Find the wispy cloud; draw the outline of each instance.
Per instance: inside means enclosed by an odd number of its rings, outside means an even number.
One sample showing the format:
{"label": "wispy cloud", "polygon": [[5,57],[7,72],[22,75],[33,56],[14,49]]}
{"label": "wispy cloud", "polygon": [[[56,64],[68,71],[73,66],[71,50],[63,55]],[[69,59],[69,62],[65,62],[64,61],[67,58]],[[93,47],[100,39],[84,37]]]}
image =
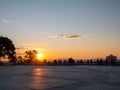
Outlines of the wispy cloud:
{"label": "wispy cloud", "polygon": [[12,20],[2,19],[0,22],[7,24],[14,23],[15,24],[20,23],[20,20]]}
{"label": "wispy cloud", "polygon": [[82,38],[84,36],[82,35],[76,35],[72,34],[74,35],[64,35],[62,36],[66,39],[71,39]]}
{"label": "wispy cloud", "polygon": [[51,38],[58,39],[82,39],[87,37],[87,35],[81,34],[64,34],[62,35],[55,35],[51,36]]}
{"label": "wispy cloud", "polygon": [[11,23],[11,21],[4,19],[3,18],[2,22],[7,24]]}
{"label": "wispy cloud", "polygon": [[23,49],[27,49],[24,47],[18,47],[16,49],[18,50]]}
{"label": "wispy cloud", "polygon": [[38,45],[33,43],[21,43],[21,47],[18,47],[15,49],[20,50],[30,50],[34,49],[38,47]]}
{"label": "wispy cloud", "polygon": [[15,49],[18,50],[24,50],[31,49],[37,46],[35,45],[37,44],[31,43],[21,43],[21,46],[19,46]]}

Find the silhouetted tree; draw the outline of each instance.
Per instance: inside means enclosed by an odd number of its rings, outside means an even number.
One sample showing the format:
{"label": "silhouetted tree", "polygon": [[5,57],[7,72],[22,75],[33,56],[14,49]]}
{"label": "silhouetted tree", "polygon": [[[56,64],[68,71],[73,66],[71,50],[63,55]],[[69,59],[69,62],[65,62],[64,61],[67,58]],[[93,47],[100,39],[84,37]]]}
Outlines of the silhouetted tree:
{"label": "silhouetted tree", "polygon": [[55,64],[57,64],[58,63],[56,59],[52,62]]}
{"label": "silhouetted tree", "polygon": [[25,57],[27,61],[27,63],[29,63],[36,59],[38,52],[35,50],[29,50],[24,53],[26,54]]}
{"label": "silhouetted tree", "polygon": [[73,58],[68,58],[68,63],[70,64],[74,64],[75,62]]}
{"label": "silhouetted tree", "polygon": [[44,63],[45,65],[47,61],[45,60],[47,59],[44,59]]}
{"label": "silhouetted tree", "polygon": [[58,64],[62,64],[62,60],[58,60]]}
{"label": "silhouetted tree", "polygon": [[81,64],[83,64],[83,60],[80,60]]}
{"label": "silhouetted tree", "polygon": [[17,59],[17,64],[22,64],[23,63],[22,59],[23,60],[22,56],[18,56]]}
{"label": "silhouetted tree", "polygon": [[113,60],[111,60],[111,65],[115,65],[115,61]]}
{"label": "silhouetted tree", "polygon": [[9,62],[15,63],[16,62],[16,58],[15,53],[16,55],[15,48],[15,47],[13,43],[8,37],[4,37],[0,36],[0,59],[2,57],[6,57],[7,56],[9,60]]}
{"label": "silhouetted tree", "polygon": [[93,64],[93,60],[91,58],[90,60],[90,64],[92,65]]}
{"label": "silhouetted tree", "polygon": [[97,65],[99,65],[100,64],[100,60],[98,58],[97,60]]}
{"label": "silhouetted tree", "polygon": [[47,61],[48,66],[49,65],[53,63],[51,61]]}
{"label": "silhouetted tree", "polygon": [[87,64],[89,64],[90,60],[89,62],[89,58],[87,61]]}
{"label": "silhouetted tree", "polygon": [[106,58],[105,63],[107,66],[108,64],[108,60]]}
{"label": "silhouetted tree", "polygon": [[101,58],[100,60],[100,65],[102,65],[103,64],[103,60]]}
{"label": "silhouetted tree", "polygon": [[23,57],[22,56],[18,56],[17,59],[18,60],[23,60]]}
{"label": "silhouetted tree", "polygon": [[67,60],[63,60],[63,64],[67,64]]}
{"label": "silhouetted tree", "polygon": [[4,65],[5,64],[1,61],[0,60],[0,65]]}

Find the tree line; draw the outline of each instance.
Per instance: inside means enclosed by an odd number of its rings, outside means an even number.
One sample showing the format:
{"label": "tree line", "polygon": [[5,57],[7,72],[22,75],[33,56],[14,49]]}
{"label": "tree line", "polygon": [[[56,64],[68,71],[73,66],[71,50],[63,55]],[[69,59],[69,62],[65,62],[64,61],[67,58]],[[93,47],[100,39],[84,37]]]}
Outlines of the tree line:
{"label": "tree line", "polygon": [[[20,56],[17,57],[16,55],[16,51],[15,51],[16,49],[12,41],[13,40],[11,40],[7,37],[0,36],[0,60],[3,58],[7,57],[9,59],[9,63],[14,64],[36,64],[51,65],[114,65],[117,63],[113,61],[109,62],[106,60],[100,59],[96,59],[98,60],[94,61],[91,59],[87,59],[86,61],[82,60],[74,60],[73,58],[69,58],[66,60],[62,60],[58,59],[58,60],[56,59],[52,61],[43,60],[41,63],[38,59],[37,61],[37,56],[38,52],[35,50],[29,50],[25,52],[25,56],[24,57]],[[2,61],[0,61],[0,65],[3,65]]]}
{"label": "tree line", "polygon": [[[5,59],[3,58],[7,58],[8,59],[10,63],[15,64],[17,61],[17,59],[22,59],[22,57],[20,56],[17,57],[16,55],[16,51],[14,50],[16,50],[15,46],[12,41],[12,40],[7,37],[0,36],[0,60]],[[29,64],[31,62],[35,59],[36,59],[36,55],[39,53],[35,50],[29,50],[25,52],[25,58]],[[2,62],[1,60],[0,63]]]}

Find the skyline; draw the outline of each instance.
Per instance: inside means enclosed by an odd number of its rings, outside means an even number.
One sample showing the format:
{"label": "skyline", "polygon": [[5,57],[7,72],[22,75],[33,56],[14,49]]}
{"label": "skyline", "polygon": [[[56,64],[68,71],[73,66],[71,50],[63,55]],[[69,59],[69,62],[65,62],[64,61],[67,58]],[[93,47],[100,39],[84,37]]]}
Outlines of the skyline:
{"label": "skyline", "polygon": [[46,59],[63,58],[65,58],[72,57],[76,59],[83,58],[105,58],[108,54],[113,54],[119,57],[120,59],[120,39],[119,41],[120,35],[119,37],[120,31],[120,1],[118,0],[24,0],[10,0],[0,0],[0,33],[2,36],[6,36],[12,40],[15,45],[17,49],[17,53],[21,54],[25,52],[27,50],[35,49],[37,50],[44,55]]}

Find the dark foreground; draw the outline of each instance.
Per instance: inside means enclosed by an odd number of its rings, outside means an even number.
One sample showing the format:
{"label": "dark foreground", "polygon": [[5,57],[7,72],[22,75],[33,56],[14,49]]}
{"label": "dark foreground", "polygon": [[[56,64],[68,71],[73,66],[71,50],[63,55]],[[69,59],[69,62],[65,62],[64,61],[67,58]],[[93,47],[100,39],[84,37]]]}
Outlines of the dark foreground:
{"label": "dark foreground", "polygon": [[120,90],[120,67],[108,66],[1,66],[0,69],[0,90]]}

